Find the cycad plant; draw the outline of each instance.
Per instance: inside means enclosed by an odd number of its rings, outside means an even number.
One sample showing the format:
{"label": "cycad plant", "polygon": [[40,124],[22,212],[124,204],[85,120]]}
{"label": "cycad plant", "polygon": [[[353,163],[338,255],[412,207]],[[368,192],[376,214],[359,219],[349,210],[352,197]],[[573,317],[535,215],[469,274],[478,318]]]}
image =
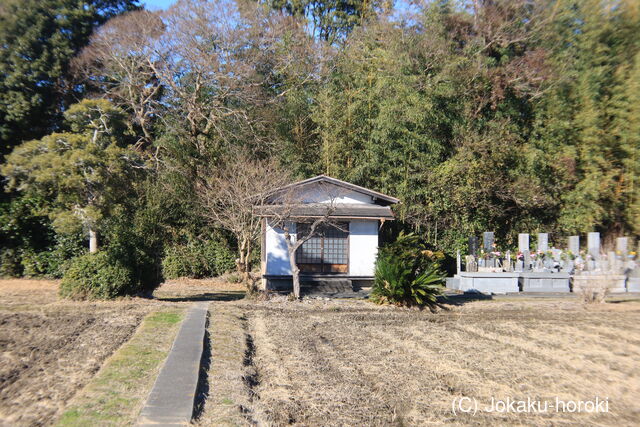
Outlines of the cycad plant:
{"label": "cycad plant", "polygon": [[436,304],[437,296],[442,294],[443,288],[444,276],[438,269],[438,265],[432,265],[428,270],[421,273],[411,282],[409,287],[411,292],[411,301],[421,305],[433,306]]}
{"label": "cycad plant", "polygon": [[401,234],[396,241],[381,250],[376,263],[375,278],[371,296],[372,301],[380,304],[385,303],[410,306],[434,306],[443,289],[444,275],[439,269],[439,256],[426,249],[417,236]]}

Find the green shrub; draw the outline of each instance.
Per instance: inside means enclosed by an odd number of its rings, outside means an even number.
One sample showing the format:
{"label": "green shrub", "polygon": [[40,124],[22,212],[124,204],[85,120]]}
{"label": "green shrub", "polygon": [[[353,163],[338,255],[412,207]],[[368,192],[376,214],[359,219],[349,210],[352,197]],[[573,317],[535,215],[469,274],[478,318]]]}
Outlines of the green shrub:
{"label": "green shrub", "polygon": [[165,256],[162,261],[162,271],[165,278],[172,279],[183,277],[198,278],[218,276],[235,268],[235,255],[226,243],[219,240],[207,240],[203,241],[192,242],[186,245],[181,245],[169,247],[165,252]]}
{"label": "green shrub", "polygon": [[50,269],[50,267],[52,260],[52,253],[48,251],[39,252],[37,253],[27,249],[23,254],[21,261],[23,269],[23,276],[28,277],[45,277]]}
{"label": "green shrub", "polygon": [[242,281],[242,277],[238,274],[236,273],[232,273],[227,276],[227,281],[230,283],[239,283]]}
{"label": "green shrub", "polygon": [[137,287],[137,282],[131,269],[114,258],[112,254],[104,251],[93,254],[87,254],[73,259],[66,270],[60,285],[60,293],[63,297],[75,299],[108,299],[133,293]]}
{"label": "green shrub", "polygon": [[0,251],[0,277],[18,277],[22,276],[23,271],[23,267],[21,262],[22,258],[20,250],[15,248],[5,248]]}
{"label": "green shrub", "polygon": [[371,297],[373,302],[412,306],[434,306],[438,295],[442,294],[444,279],[444,275],[440,270],[440,260],[444,258],[443,254],[428,250],[416,235],[400,233],[396,241],[382,248],[376,262],[375,277]]}
{"label": "green shrub", "polygon": [[83,235],[79,234],[59,234],[55,236],[55,245],[47,250],[38,252],[28,249],[24,250],[21,261],[23,269],[22,275],[28,277],[62,278],[65,267],[72,259],[87,252],[85,245]]}
{"label": "green shrub", "polygon": [[212,252],[208,253],[212,256],[215,262],[214,276],[218,276],[228,272],[233,271],[236,267],[235,261],[237,257],[235,252],[226,241],[219,240],[214,240],[209,247]]}
{"label": "green shrub", "polygon": [[131,272],[132,278],[132,286],[127,293],[129,295],[150,295],[155,288],[161,283],[160,257],[155,255],[154,248],[146,245],[143,237],[130,230],[124,229],[117,233],[112,234],[109,242],[102,250],[110,255],[109,256],[112,261],[126,268]]}
{"label": "green shrub", "polygon": [[190,257],[190,252],[186,246],[175,246],[167,248],[165,255],[162,261],[162,268],[163,276],[167,279],[175,279],[181,277],[192,277],[195,264],[193,260]]}

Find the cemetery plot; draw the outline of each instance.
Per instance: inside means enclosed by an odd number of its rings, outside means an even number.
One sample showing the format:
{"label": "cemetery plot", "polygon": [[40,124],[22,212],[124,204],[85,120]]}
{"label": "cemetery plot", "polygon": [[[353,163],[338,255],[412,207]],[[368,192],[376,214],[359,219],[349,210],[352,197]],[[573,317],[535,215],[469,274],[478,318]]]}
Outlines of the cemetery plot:
{"label": "cemetery plot", "polygon": [[580,236],[569,236],[565,250],[549,245],[549,233],[538,233],[536,250],[531,250],[529,234],[521,232],[518,236],[518,250],[498,251],[493,232],[483,232],[482,247],[478,248],[478,239],[474,236],[469,237],[469,248],[463,264],[460,250],[457,254],[457,274],[452,278],[447,279],[447,287],[454,290],[465,291],[473,290],[488,293],[504,293],[531,292],[558,293],[579,292],[588,300],[593,300],[592,294],[598,294],[599,300],[612,293],[640,292],[640,268],[637,252],[629,249],[631,240],[627,237],[616,238],[615,250],[605,250],[601,245],[599,232],[587,233],[587,250],[580,250]]}

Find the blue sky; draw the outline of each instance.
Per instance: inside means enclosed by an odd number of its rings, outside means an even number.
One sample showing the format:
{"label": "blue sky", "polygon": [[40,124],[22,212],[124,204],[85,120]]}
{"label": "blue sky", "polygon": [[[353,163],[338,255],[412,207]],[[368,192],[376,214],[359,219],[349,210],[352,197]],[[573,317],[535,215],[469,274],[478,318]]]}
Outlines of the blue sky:
{"label": "blue sky", "polygon": [[140,2],[145,4],[147,9],[151,10],[156,9],[165,9],[171,4],[175,2],[175,0],[143,0]]}

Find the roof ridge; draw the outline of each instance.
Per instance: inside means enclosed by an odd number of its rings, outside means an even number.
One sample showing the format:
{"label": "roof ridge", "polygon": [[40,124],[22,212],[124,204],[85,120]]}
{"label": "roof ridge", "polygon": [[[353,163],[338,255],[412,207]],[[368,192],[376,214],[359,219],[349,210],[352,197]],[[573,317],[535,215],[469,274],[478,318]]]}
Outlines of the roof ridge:
{"label": "roof ridge", "polygon": [[335,185],[339,185],[350,189],[354,191],[369,195],[375,198],[384,200],[391,203],[398,203],[401,201],[396,198],[377,191],[373,190],[323,174],[321,174],[316,176],[292,183],[277,189],[273,192],[277,192],[283,189],[311,184],[320,181],[325,180]]}

